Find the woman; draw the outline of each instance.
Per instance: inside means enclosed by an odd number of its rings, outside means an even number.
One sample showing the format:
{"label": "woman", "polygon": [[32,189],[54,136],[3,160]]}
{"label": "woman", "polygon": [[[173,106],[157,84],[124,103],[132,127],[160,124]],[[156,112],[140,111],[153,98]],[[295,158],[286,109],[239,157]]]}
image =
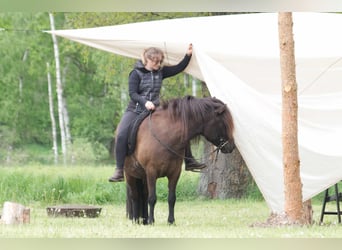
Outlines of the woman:
{"label": "woman", "polygon": [[[116,168],[113,176],[109,178],[109,182],[118,182],[124,180],[123,170],[124,166],[124,162],[127,152],[128,129],[130,124],[139,114],[145,110],[153,110],[160,104],[159,96],[163,78],[164,79],[173,76],[183,71],[189,63],[192,55],[192,44],[190,44],[185,56],[177,65],[171,66],[162,66],[164,58],[164,53],[160,49],[153,47],[146,49],[142,55],[142,59],[137,62],[134,68],[129,75],[129,95],[131,99],[125,112],[118,126],[116,140]],[[185,150],[185,158],[186,170],[202,169],[206,166],[195,161],[193,158],[189,143]]]}

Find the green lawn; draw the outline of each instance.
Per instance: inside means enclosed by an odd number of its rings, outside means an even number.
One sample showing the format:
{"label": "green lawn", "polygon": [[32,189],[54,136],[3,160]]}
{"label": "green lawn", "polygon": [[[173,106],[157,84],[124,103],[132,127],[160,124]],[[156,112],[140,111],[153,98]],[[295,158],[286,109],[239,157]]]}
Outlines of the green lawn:
{"label": "green lawn", "polygon": [[[176,225],[170,226],[166,224],[167,216],[167,202],[159,202],[156,206],[155,217],[156,221],[153,226],[147,226],[134,224],[125,217],[125,204],[120,204],[106,205],[102,206],[102,212],[98,218],[73,218],[51,217],[47,216],[45,207],[37,206],[31,206],[31,220],[30,224],[20,225],[0,225],[0,237],[3,238],[309,238],[334,238],[342,236],[342,226],[335,223],[337,219],[333,216],[327,217],[327,225],[319,226],[316,222],[313,226],[295,227],[285,227],[273,228],[251,227],[253,223],[266,221],[269,214],[269,210],[264,202],[240,201],[224,200],[226,201],[197,200],[193,201],[182,201],[176,203]],[[319,212],[315,212],[315,221],[319,221]],[[316,205],[313,210],[320,211],[320,206]]]}
{"label": "green lawn", "polygon": [[[339,238],[342,234],[342,225],[338,224],[336,216],[327,215],[322,226],[318,225],[321,208],[321,195],[313,199],[314,219],[315,223],[311,226],[297,227],[256,227],[250,226],[256,223],[264,222],[269,218],[270,210],[254,189],[245,199],[237,200],[210,200],[198,197],[196,190],[199,174],[183,172],[177,189],[177,200],[175,208],[176,225],[170,226],[167,223],[168,210],[167,205],[167,186],[166,179],[159,179],[157,187],[158,200],[155,210],[155,223],[152,227],[134,224],[126,218],[125,203],[125,183],[110,183],[106,180],[112,173],[113,167],[104,166],[92,167],[75,167],[27,166],[25,167],[0,167],[0,208],[5,201],[12,201],[20,203],[31,209],[31,220],[29,224],[21,225],[0,225],[0,238],[76,238],[80,239],[89,238],[211,238]],[[55,218],[47,216],[46,207],[58,204],[81,204],[94,205],[102,207],[102,212],[98,218]],[[334,210],[333,204],[329,204],[329,209]]]}

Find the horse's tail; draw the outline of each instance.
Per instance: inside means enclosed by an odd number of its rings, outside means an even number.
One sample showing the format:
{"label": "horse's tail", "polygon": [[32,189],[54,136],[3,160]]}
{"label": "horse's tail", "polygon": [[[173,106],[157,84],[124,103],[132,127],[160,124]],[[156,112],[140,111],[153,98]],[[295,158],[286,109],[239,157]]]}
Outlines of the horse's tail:
{"label": "horse's tail", "polygon": [[147,184],[141,179],[137,179],[137,186],[139,194],[139,217],[142,218],[144,226],[146,224],[148,224],[148,195]]}
{"label": "horse's tail", "polygon": [[129,187],[126,183],[126,217],[130,219],[131,220],[133,220],[133,206],[132,201],[130,197]]}
{"label": "horse's tail", "polygon": [[[147,199],[148,195],[147,186],[145,182],[141,179],[137,179],[135,180],[136,184],[135,186],[137,189],[138,196],[137,205],[138,210],[137,212],[137,216],[142,219],[142,223],[145,224],[143,225],[148,224],[148,204]],[[127,184],[126,189],[126,216],[131,220],[132,220],[136,219],[133,214],[133,201],[130,197],[129,192],[129,188]]]}

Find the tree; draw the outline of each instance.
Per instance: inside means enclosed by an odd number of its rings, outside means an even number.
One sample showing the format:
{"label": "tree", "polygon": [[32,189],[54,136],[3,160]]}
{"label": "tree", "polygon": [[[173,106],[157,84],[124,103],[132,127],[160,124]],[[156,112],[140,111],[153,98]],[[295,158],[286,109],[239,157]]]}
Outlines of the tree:
{"label": "tree", "polygon": [[[282,134],[283,156],[284,180],[285,202],[285,213],[290,223],[297,223],[301,224],[310,223],[311,216],[305,216],[303,203],[302,200],[302,185],[300,175],[300,164],[298,148],[298,123],[297,115],[298,111],[297,88],[295,66],[295,61],[294,42],[292,30],[293,24],[292,17],[292,13],[288,12],[284,13],[279,13],[278,17],[279,31],[280,60],[282,88]],[[310,213],[310,210],[305,210],[309,213]]]}
{"label": "tree", "polygon": [[[217,160],[214,154],[206,159],[207,168],[201,173],[200,180],[198,187],[198,191],[201,195],[212,198],[226,199],[229,198],[242,198],[246,193],[248,185],[252,180],[252,178],[244,161],[238,149],[235,149],[231,154],[218,154]],[[209,156],[209,153],[214,151],[214,146],[205,140],[204,155]],[[202,84],[203,96],[208,96],[209,92],[204,82]]]}
{"label": "tree", "polygon": [[[67,156],[67,144],[66,140],[65,123],[64,113],[63,92],[63,87],[61,77],[60,65],[59,52],[58,43],[56,35],[52,34],[52,38],[53,42],[54,50],[56,74],[56,83],[57,95],[58,105],[59,123],[60,127],[61,143],[62,152],[64,164],[66,164]],[[50,23],[51,30],[55,30],[54,18],[52,13],[49,13]]]}
{"label": "tree", "polygon": [[[51,29],[48,13],[0,13],[0,47],[8,49],[0,51],[0,107],[0,157],[0,162],[9,151],[14,153],[31,146],[38,147],[42,150],[53,145],[53,139],[51,135],[51,118],[49,112],[49,100],[46,88],[46,63],[50,62],[52,79],[58,79],[56,65],[53,61],[54,53],[50,35],[41,31]],[[128,75],[134,64],[135,60],[116,55],[63,39],[58,39],[60,61],[62,65],[59,77],[63,86],[63,93],[62,98],[64,118],[69,114],[70,120],[63,119],[64,124],[70,124],[70,133],[74,141],[79,140],[85,141],[96,150],[100,150],[103,157],[104,146],[109,146],[118,122],[128,102]],[[53,17],[55,24],[59,29],[78,28],[84,28],[133,22],[192,16],[208,15],[208,13],[117,13],[88,13],[54,13]],[[163,86],[162,95],[163,99],[194,93],[200,93],[200,89],[194,88],[191,93],[191,75],[185,83],[183,74],[165,80]],[[59,144],[63,130],[57,120],[56,127]],[[41,154],[37,159],[48,162],[51,158],[43,158]],[[56,103],[56,89],[52,88],[52,95]],[[67,129],[64,136],[67,143],[70,137]],[[55,105],[54,118],[58,119],[57,105]],[[25,158],[20,158],[20,162],[25,162]],[[72,149],[76,151],[75,142]],[[29,158],[28,153],[25,157]]]}
{"label": "tree", "polygon": [[[198,192],[202,195],[213,199],[217,198],[222,199],[234,198],[239,199],[246,195],[247,188],[252,180],[252,178],[244,161],[239,151],[236,148],[233,152],[228,155],[222,154],[218,154],[217,159],[214,154],[209,158],[205,160],[208,166],[203,172],[200,177],[200,181],[198,187]],[[214,147],[209,143],[205,141],[205,146],[204,155],[206,155],[210,152],[212,152]]]}
{"label": "tree", "polygon": [[48,110],[41,107],[47,107],[46,78],[44,72],[46,58],[50,57],[51,47],[46,36],[41,30],[47,29],[48,19],[45,13],[0,13],[0,27],[4,28],[0,33],[0,47],[7,49],[5,50],[0,50],[0,72],[1,76],[0,83],[0,107],[0,127],[9,128],[7,135],[11,135],[11,139],[4,135],[1,144],[5,139],[14,149],[26,144],[44,144],[48,142],[50,138],[50,133],[44,128],[49,121]]}
{"label": "tree", "polygon": [[47,64],[47,74],[48,88],[49,106],[51,122],[52,132],[53,147],[54,157],[54,163],[57,164],[58,162],[58,147],[57,140],[56,125],[54,113],[53,97],[52,94],[51,79],[50,66],[48,62]]}
{"label": "tree", "polygon": [[[63,95],[62,99],[63,107],[63,113],[64,127],[66,139],[67,147],[71,144],[72,140],[71,138],[72,138],[70,130],[70,121],[69,114],[67,106],[67,101],[64,95]],[[70,58],[66,58],[66,62],[61,75],[62,79],[61,81],[63,86],[63,89],[65,89],[66,83],[66,78],[67,72],[69,68]]]}

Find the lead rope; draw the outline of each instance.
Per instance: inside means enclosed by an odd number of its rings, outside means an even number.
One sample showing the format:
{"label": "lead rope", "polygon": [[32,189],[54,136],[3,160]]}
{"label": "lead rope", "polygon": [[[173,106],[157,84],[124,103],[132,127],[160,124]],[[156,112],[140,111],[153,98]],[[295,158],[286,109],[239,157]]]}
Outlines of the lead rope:
{"label": "lead rope", "polygon": [[[152,121],[151,119],[152,115],[152,111],[150,111],[149,118],[149,128],[150,132],[155,139],[164,147],[177,156],[183,159],[192,159],[190,158],[180,154],[174,150],[168,145],[161,141],[157,136],[152,129]],[[217,162],[219,150],[228,143],[228,141],[224,141],[226,142],[223,142],[215,149],[207,155],[208,157],[209,159],[209,156],[216,152],[215,158],[214,160],[215,164]],[[208,160],[203,161],[208,164],[209,160]],[[203,157],[206,158],[208,158],[207,157]],[[198,161],[200,161],[199,159]]]}

